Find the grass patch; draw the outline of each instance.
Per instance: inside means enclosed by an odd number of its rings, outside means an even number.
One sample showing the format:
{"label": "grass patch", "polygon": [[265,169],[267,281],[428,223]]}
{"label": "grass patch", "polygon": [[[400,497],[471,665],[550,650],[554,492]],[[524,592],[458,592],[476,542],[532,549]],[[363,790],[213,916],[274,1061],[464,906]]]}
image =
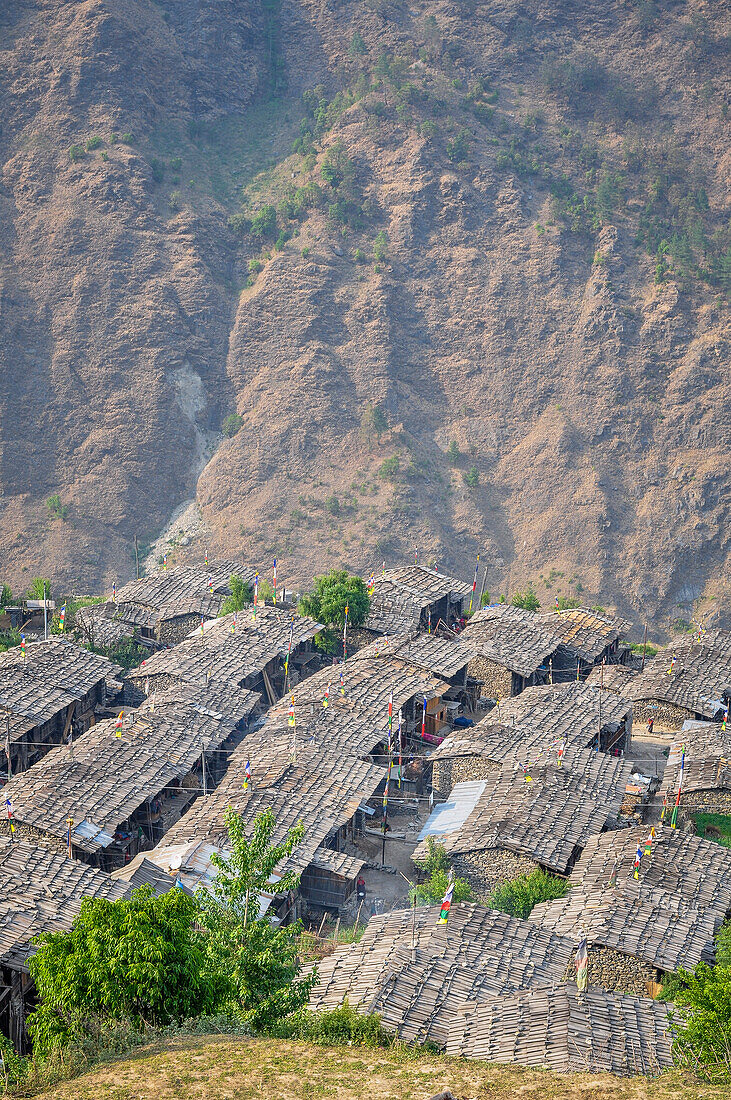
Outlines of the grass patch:
{"label": "grass patch", "polygon": [[731,816],[718,814],[705,814],[701,813],[694,816],[694,822],[697,835],[705,839],[714,841],[727,848],[731,848]]}

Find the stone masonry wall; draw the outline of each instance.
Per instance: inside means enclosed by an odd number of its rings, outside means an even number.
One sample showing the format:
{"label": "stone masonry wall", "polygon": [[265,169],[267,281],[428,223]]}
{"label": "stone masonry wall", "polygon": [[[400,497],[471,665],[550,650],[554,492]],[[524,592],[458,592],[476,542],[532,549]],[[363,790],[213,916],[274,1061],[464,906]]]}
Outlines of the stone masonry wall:
{"label": "stone masonry wall", "polygon": [[[15,840],[21,840],[65,855],[67,851],[66,843],[61,839],[16,820],[14,836]],[[0,835],[7,837],[11,836],[10,824],[7,819],[0,819]]]}
{"label": "stone masonry wall", "polygon": [[456,758],[435,760],[433,764],[432,785],[436,793],[445,798],[449,796],[452,788],[456,783],[484,779],[500,770],[500,765],[477,755],[471,755]]}
{"label": "stone masonry wall", "polygon": [[489,659],[482,656],[472,658],[467,667],[468,676],[483,682],[482,693],[483,697],[504,699],[513,696],[513,675],[511,671]]}
{"label": "stone masonry wall", "polygon": [[493,848],[482,851],[453,857],[452,862],[456,875],[468,881],[478,901],[483,904],[487,904],[488,898],[497,887],[521,875],[528,874],[537,869],[538,864],[528,857],[500,848]]}
{"label": "stone masonry wall", "polygon": [[[645,997],[652,992],[650,986],[658,981],[659,973],[655,967],[643,960],[624,954],[613,948],[601,945],[593,945],[589,940],[588,955],[588,984],[599,986],[607,990],[627,995]],[[575,964],[572,960],[567,969],[563,980],[575,980],[576,974]]]}
{"label": "stone masonry wall", "polygon": [[633,706],[633,726],[638,729],[647,724],[650,718],[654,718],[655,727],[671,730],[678,730],[682,729],[683,722],[695,718],[694,712],[667,702],[656,700],[637,700]]}

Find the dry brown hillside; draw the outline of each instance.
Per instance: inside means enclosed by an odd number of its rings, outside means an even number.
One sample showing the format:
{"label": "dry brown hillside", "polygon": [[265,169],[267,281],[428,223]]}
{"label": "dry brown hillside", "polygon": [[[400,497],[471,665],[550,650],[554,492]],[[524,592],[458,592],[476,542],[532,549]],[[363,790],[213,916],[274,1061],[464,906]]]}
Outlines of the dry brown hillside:
{"label": "dry brown hillside", "polygon": [[[729,600],[729,456],[731,449],[728,54],[731,20],[727,4],[693,0],[501,1],[289,0],[22,0],[0,6],[0,348],[2,577],[18,588],[38,570],[84,590],[131,575],[133,535],[149,546],[181,505],[196,498],[208,530],[176,554],[239,553],[262,564],[276,552],[287,581],[302,582],[333,563],[364,571],[414,554],[469,577],[479,550],[493,593],[532,581],[545,603],[561,592],[617,606],[635,620],[713,615]],[[218,430],[233,411],[242,425],[229,439]],[[54,516],[45,501],[55,493],[67,517]]]}

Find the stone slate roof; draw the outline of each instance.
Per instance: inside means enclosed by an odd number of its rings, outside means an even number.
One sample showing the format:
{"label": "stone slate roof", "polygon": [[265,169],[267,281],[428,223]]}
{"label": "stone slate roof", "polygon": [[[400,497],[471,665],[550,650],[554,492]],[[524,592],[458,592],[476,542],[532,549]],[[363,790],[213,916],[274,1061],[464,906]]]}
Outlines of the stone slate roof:
{"label": "stone slate roof", "polygon": [[601,685],[606,690],[627,698],[629,694],[630,687],[633,681],[639,674],[638,670],[625,665],[617,664],[606,664],[602,666],[594,666],[584,683],[597,687]]}
{"label": "stone slate roof", "polygon": [[194,598],[207,598],[211,595],[221,597],[230,594],[229,579],[232,574],[238,574],[246,583],[253,584],[256,570],[245,563],[232,561],[211,561],[207,568],[204,564],[160,570],[138,580],[133,580],[117,591],[118,604],[132,603],[155,609],[178,602],[184,603]]}
{"label": "stone slate roof", "polygon": [[120,738],[116,734],[116,718],[99,722],[70,745],[57,746],[26,771],[14,777],[4,788],[5,797],[11,799],[15,820],[60,839],[66,838],[68,816],[74,821],[70,837],[74,846],[90,854],[112,843],[114,831],[147,800],[174,781],[182,779],[200,758],[202,751],[218,748],[231,734],[240,720],[254,708],[260,696],[249,692],[238,693],[233,716],[228,717],[199,702],[183,700],[174,692],[147,700],[143,706],[125,714]]}
{"label": "stone slate roof", "polygon": [[27,970],[27,960],[32,951],[30,940],[41,933],[68,930],[79,912],[82,898],[92,896],[115,900],[126,896],[129,888],[127,882],[115,882],[109,875],[58,853],[25,842],[0,839],[0,958],[2,964],[17,970]]}
{"label": "stone slate roof", "polygon": [[711,790],[731,790],[731,721],[726,731],[722,731],[720,723],[707,723],[707,729],[696,728],[684,731],[671,745],[660,789],[662,794],[673,797],[677,791],[682,750],[685,745],[685,756],[682,791],[688,792]]}
{"label": "stone slate roof", "polygon": [[585,930],[590,943],[608,946],[630,956],[640,958],[664,971],[695,967],[700,960],[713,960],[713,938],[731,905],[731,853],[718,844],[659,826],[650,855],[641,856],[639,879],[634,880],[633,867],[637,845],[643,846],[650,827],[646,825],[593,836],[570,875],[571,889],[565,898],[536,905],[529,919],[563,935],[576,938]]}
{"label": "stone slate roof", "polygon": [[627,620],[581,607],[540,614],[541,619],[554,633],[566,651],[584,661],[592,663],[598,659],[606,648],[627,635],[631,628],[631,624]]}
{"label": "stone slate roof", "polygon": [[471,585],[443,574],[416,565],[390,570],[375,577],[369,614],[364,624],[365,629],[386,634],[408,633],[418,630],[421,612],[447,595],[454,598],[470,596]]}
{"label": "stone slate roof", "polygon": [[572,743],[588,745],[595,739],[599,723],[600,705],[603,729],[618,729],[624,719],[631,719],[632,705],[630,701],[593,685],[573,682],[529,687],[517,696],[500,702],[500,706],[490,716],[503,724],[541,730],[547,741],[567,737]]}
{"label": "stone slate roof", "polygon": [[259,606],[254,620],[250,609],[210,621],[183,641],[169,649],[158,651],[129,673],[127,678],[138,683],[158,675],[165,675],[180,681],[196,684],[205,684],[210,681],[240,687],[246,678],[261,672],[272,659],[286,656],[291,629],[293,625],[293,649],[314,637],[323,628],[320,624],[279,607]]}
{"label": "stone slate roof", "polygon": [[[107,659],[91,652],[65,638],[55,637],[46,641],[27,644],[25,660],[18,646],[0,654],[0,707],[9,710],[15,721],[11,729],[11,738],[20,736],[29,729],[48,721],[77,701],[83,698],[99,684],[121,672],[119,668]],[[4,729],[0,729],[0,736],[4,734]]]}
{"label": "stone slate roof", "polygon": [[[572,942],[554,934],[535,936],[529,923],[471,903],[453,905],[447,928],[437,924],[439,906],[397,911],[371,918],[360,943],[343,946],[318,964],[319,980],[311,995],[310,1004],[313,1009],[327,1009],[342,1004],[345,999],[362,1011],[380,1013],[383,1026],[406,1041],[431,1041],[445,1046],[449,1024],[460,1005],[474,998],[491,997],[533,984],[547,985],[561,981],[572,954]],[[414,946],[416,958],[412,960],[412,922],[415,918]]]}
{"label": "stone slate roof", "polygon": [[647,998],[626,997],[592,988],[580,999],[574,985],[567,983],[555,988],[537,988],[466,1005],[460,1008],[449,1029],[446,1049],[447,1055],[468,1057],[501,1063],[513,1062],[529,1067],[545,1067],[561,1072],[607,1072],[617,1075],[655,1075],[672,1064],[667,1004]]}
{"label": "stone slate roof", "polygon": [[460,635],[458,639],[445,638],[432,634],[404,634],[377,639],[348,657],[348,663],[380,656],[396,659],[445,679],[452,678],[465,668],[477,651],[465,634]]}
{"label": "stone slate roof", "polygon": [[[527,769],[531,780],[527,782],[522,768],[517,768],[517,757],[506,762],[501,770],[485,779],[483,790],[465,821],[453,831],[438,838],[451,856],[486,851],[493,848],[507,849],[531,858],[543,866],[559,873],[565,873],[576,849],[581,848],[592,834],[602,829],[608,820],[619,812],[632,768],[630,763],[589,750],[569,748],[561,768],[554,762],[541,761]],[[425,839],[413,853],[414,860],[423,860],[427,853]],[[434,815],[444,813],[439,806]],[[452,792],[459,794],[459,783]]]}
{"label": "stone slate roof", "polygon": [[[631,682],[627,694],[635,701],[657,701],[669,703],[709,718],[717,717],[722,708],[721,695],[725,689],[731,689],[731,630],[707,631],[699,641],[696,637],[689,641],[671,645],[662,650],[646,664],[645,671]],[[672,666],[673,655],[677,659]]]}

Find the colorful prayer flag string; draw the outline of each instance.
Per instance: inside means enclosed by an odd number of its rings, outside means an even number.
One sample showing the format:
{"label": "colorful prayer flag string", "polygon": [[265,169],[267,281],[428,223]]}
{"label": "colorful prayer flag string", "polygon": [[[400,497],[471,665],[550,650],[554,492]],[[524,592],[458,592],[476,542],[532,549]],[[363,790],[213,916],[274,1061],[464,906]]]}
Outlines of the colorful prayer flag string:
{"label": "colorful prayer flag string", "polygon": [[65,621],[67,605],[65,603],[60,611],[59,616],[59,624],[61,632],[63,633],[65,628]]}
{"label": "colorful prayer flag string", "polygon": [[588,950],[586,937],[584,935],[579,943],[575,958],[577,991],[582,993],[586,991],[588,982]]}
{"label": "colorful prayer flag string", "polygon": [[421,737],[423,741],[425,738],[425,725],[427,709],[427,699],[425,695],[423,698],[422,725],[421,723]]}
{"label": "colorful prayer flag string", "polygon": [[477,582],[478,578],[478,574],[479,566],[480,556],[478,553],[474,576],[472,590],[470,597],[469,607],[468,614],[472,612],[473,600],[475,595]]}
{"label": "colorful prayer flag string", "polygon": [[247,761],[246,763],[244,781],[242,786],[244,791],[247,792],[251,783],[251,766],[250,761],[247,757]]}
{"label": "colorful prayer flag string", "polygon": [[447,925],[448,918],[452,903],[455,885],[452,873],[450,871],[450,876],[447,888],[441,903],[440,913],[438,919],[438,924]]}
{"label": "colorful prayer flag string", "polygon": [[15,826],[13,818],[13,814],[12,803],[10,798],[6,798],[5,800],[7,816],[8,821],[12,839],[15,832]]}
{"label": "colorful prayer flag string", "polygon": [[677,826],[677,820],[680,801],[682,788],[686,747],[683,743],[681,751],[681,756],[677,791],[675,805],[672,812],[671,819],[671,828],[675,829]]}
{"label": "colorful prayer flag string", "polygon": [[273,560],[273,584],[274,596],[273,601],[276,606],[277,586],[277,560],[275,557]]}
{"label": "colorful prayer flag string", "polygon": [[115,723],[115,735],[117,738],[121,738],[122,734],[123,721],[124,711],[122,710],[118,716]]}

